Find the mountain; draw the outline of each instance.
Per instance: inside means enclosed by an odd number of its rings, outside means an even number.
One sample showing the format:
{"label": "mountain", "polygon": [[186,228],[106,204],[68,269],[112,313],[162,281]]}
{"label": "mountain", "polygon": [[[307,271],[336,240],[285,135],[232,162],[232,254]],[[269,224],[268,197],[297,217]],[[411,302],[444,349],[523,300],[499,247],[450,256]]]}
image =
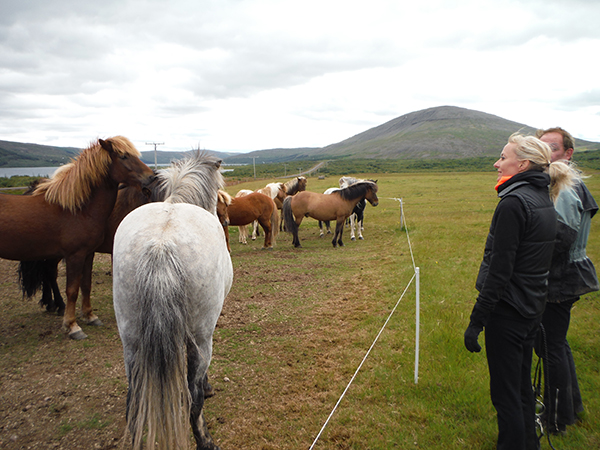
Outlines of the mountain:
{"label": "mountain", "polygon": [[69,147],[57,147],[26,143],[21,143],[5,141],[0,140],[0,167],[55,167],[60,165],[66,163],[80,152],[80,149]]}
{"label": "mountain", "polygon": [[[252,163],[252,157],[259,158],[261,162],[284,162],[296,160],[317,160],[347,158],[364,159],[445,159],[470,157],[497,156],[511,134],[518,131],[524,134],[535,134],[535,128],[486,113],[453,106],[442,106],[409,113],[340,142],[321,148],[280,149],[256,151],[231,157],[225,159],[226,164],[245,163]],[[576,149],[580,151],[600,149],[600,143],[592,142],[576,139]]]}
{"label": "mountain", "polygon": [[[453,106],[442,106],[409,113],[337,143],[321,148],[272,149],[241,153],[208,152],[222,158],[225,164],[251,164],[257,160],[261,163],[288,162],[304,160],[351,159],[453,159],[469,157],[498,156],[511,133],[519,131],[524,134],[534,134],[535,128],[486,113]],[[53,166],[67,161],[80,150],[71,148],[54,147],[0,141],[0,167]],[[168,164],[174,159],[179,159],[189,152],[156,151],[158,164]],[[576,139],[576,149],[580,151],[600,149],[600,143]],[[142,160],[152,167],[155,160],[154,151],[143,151]]]}

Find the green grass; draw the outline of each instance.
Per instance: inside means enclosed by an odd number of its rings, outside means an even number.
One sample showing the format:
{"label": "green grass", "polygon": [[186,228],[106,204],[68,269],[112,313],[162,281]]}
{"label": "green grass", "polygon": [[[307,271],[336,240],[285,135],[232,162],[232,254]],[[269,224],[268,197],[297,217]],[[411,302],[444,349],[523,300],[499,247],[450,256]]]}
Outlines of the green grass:
{"label": "green grass", "polygon": [[[234,283],[234,301],[245,302],[250,321],[238,330],[217,328],[211,373],[222,394],[207,404],[207,416],[220,419],[210,424],[213,435],[221,447],[273,448],[309,448],[413,274],[407,230],[416,264],[420,269],[420,355],[418,384],[414,382],[415,338],[415,284],[410,287],[318,441],[314,449],[494,449],[497,430],[495,412],[489,398],[489,379],[484,351],[473,355],[463,347],[463,333],[477,293],[474,286],[491,217],[498,200],[494,191],[495,173],[452,173],[360,174],[366,178],[379,178],[379,207],[366,206],[365,241],[351,242],[346,230],[346,248],[333,249],[329,239],[319,239],[315,220],[305,219],[299,229],[303,249],[292,249],[290,235],[280,235],[273,252],[258,251],[258,244],[243,247],[236,243],[237,234],[231,229],[232,259],[238,275]],[[573,310],[569,340],[574,353],[587,414],[583,424],[570,428],[566,436],[553,438],[554,447],[586,450],[600,446],[600,339],[597,331],[600,318],[599,293],[586,295]],[[258,263],[264,276],[263,294],[274,297],[282,290],[273,310],[253,300],[257,283],[244,277],[243,268]],[[600,218],[594,218],[587,253],[600,267]],[[323,179],[309,178],[308,190],[321,192],[337,183],[337,177]],[[283,279],[310,275],[302,289],[286,291]],[[594,173],[586,182],[595,197],[600,200],[600,173]],[[256,433],[247,431],[240,437],[235,431],[241,417],[252,422]],[[228,191],[233,194],[243,188],[255,189],[265,185],[269,180],[231,186]],[[402,198],[406,222],[400,226],[400,206],[393,198]],[[269,334],[270,327],[286,325],[288,333]],[[303,399],[289,405],[285,399],[293,393]],[[230,384],[220,382],[223,375],[233,380]],[[542,449],[550,448],[544,439]]]}

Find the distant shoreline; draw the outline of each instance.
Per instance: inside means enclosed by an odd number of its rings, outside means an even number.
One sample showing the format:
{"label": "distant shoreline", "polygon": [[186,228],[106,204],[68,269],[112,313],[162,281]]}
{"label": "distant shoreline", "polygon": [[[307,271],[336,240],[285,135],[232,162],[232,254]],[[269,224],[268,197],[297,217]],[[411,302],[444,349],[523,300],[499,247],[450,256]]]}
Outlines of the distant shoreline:
{"label": "distant shoreline", "polygon": [[21,176],[44,177],[50,177],[59,167],[16,167],[12,168],[8,167],[0,167],[0,177],[9,178],[13,176]]}

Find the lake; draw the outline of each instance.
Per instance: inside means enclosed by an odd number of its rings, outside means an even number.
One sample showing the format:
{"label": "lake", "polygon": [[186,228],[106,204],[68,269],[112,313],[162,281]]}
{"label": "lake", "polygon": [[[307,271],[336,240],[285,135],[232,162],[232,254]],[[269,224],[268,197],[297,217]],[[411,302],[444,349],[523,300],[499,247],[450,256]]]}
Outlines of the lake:
{"label": "lake", "polygon": [[0,168],[0,177],[4,177],[9,178],[13,176],[17,176],[48,177],[54,173],[58,167],[21,167],[17,168]]}

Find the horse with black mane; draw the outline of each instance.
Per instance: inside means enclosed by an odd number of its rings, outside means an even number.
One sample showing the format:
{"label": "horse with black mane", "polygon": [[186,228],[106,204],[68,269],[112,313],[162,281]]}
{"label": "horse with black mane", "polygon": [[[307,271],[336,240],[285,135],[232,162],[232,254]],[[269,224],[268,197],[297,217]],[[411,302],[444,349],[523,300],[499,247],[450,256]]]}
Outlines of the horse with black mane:
{"label": "horse with black mane", "polygon": [[362,180],[345,188],[337,190],[329,194],[323,194],[306,191],[301,192],[292,197],[286,198],[283,205],[283,213],[286,230],[293,234],[293,244],[296,248],[301,246],[298,236],[298,229],[304,217],[311,217],[320,221],[336,220],[336,228],[332,244],[335,248],[338,245],[343,246],[342,236],[345,220],[349,217],[357,203],[364,199],[370,202],[373,206],[377,206],[378,202],[377,194],[378,188],[377,184],[372,181]]}

